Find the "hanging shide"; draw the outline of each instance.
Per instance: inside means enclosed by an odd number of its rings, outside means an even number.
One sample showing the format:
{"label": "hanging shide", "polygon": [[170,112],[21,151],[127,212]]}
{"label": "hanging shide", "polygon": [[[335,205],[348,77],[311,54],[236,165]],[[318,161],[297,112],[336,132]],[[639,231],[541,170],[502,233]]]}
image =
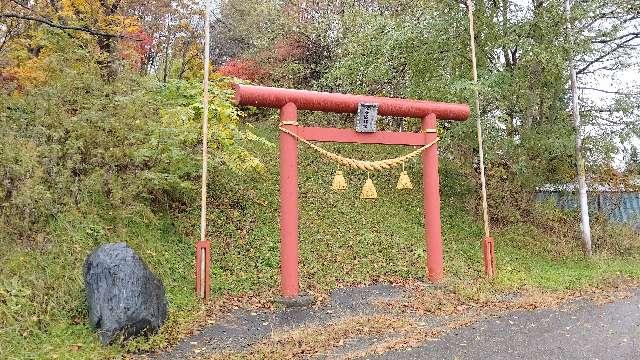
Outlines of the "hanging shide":
{"label": "hanging shide", "polygon": [[336,191],[340,191],[348,189],[347,188],[347,184],[342,171],[336,171],[336,173],[332,182],[332,184],[331,188]]}
{"label": "hanging shide", "polygon": [[406,171],[402,171],[399,177],[396,188],[399,189],[413,189],[413,186],[409,177]]}
{"label": "hanging shide", "polygon": [[371,178],[368,178],[363,186],[361,193],[361,198],[364,199],[376,199],[377,197],[377,192]]}

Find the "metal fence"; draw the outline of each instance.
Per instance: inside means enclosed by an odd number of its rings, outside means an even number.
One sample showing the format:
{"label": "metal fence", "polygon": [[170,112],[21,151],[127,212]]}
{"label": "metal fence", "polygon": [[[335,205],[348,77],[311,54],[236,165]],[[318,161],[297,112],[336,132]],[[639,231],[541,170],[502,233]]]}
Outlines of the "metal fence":
{"label": "metal fence", "polygon": [[[598,212],[602,214],[612,221],[623,222],[632,225],[636,230],[640,230],[640,192],[608,191],[602,192],[589,192],[588,197],[590,213]],[[559,208],[566,210],[576,210],[578,207],[578,201],[577,196],[574,192],[560,191],[541,191],[536,194],[536,201],[542,202],[551,201],[555,203]]]}

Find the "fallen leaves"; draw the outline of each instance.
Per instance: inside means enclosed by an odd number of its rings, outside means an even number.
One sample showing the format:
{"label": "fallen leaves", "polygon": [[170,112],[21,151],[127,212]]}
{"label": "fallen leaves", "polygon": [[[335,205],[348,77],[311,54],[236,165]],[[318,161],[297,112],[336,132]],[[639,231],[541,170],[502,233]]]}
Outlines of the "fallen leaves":
{"label": "fallen leaves", "polygon": [[342,319],[334,323],[298,328],[286,332],[274,334],[269,338],[251,347],[247,352],[233,354],[229,353],[217,354],[208,360],[237,359],[297,359],[325,352],[333,348],[343,346],[346,339],[356,337],[369,337],[383,334],[404,332],[415,325],[411,319],[387,316],[361,316]]}
{"label": "fallen leaves", "polygon": [[[418,347],[429,341],[436,341],[449,331],[469,325],[492,316],[498,316],[516,310],[528,311],[543,308],[559,308],[578,298],[584,298],[602,304],[633,295],[628,289],[639,284],[628,282],[613,282],[607,287],[576,291],[550,292],[533,288],[522,289],[515,293],[465,297],[458,292],[442,286],[434,286],[416,282],[404,282],[404,294],[400,299],[376,301],[376,315],[342,318],[326,324],[308,325],[291,329],[274,329],[271,336],[240,352],[227,351],[212,355],[203,348],[193,349],[194,353],[207,360],[230,359],[300,359],[315,356],[344,359],[366,358],[371,355],[381,354],[397,349]],[[273,309],[272,297],[239,297],[219,299],[208,306],[208,311],[220,314],[222,310],[239,309],[253,309],[252,314],[257,314],[257,308]],[[316,309],[322,309],[327,298],[322,298],[323,302],[315,305]],[[323,310],[330,313],[333,309]]]}

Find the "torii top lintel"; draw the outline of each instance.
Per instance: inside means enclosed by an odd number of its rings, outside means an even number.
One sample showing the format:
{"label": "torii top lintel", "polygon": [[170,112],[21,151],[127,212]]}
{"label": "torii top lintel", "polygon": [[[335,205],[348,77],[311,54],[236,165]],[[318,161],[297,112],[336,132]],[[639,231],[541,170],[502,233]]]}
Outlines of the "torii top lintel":
{"label": "torii top lintel", "polygon": [[423,118],[434,113],[438,119],[464,121],[470,116],[470,109],[468,105],[404,99],[368,96],[321,92],[235,84],[234,102],[239,105],[260,107],[281,108],[288,103],[294,103],[298,110],[304,110],[343,113],[357,113],[359,103],[378,103],[378,116],[388,116],[418,118]]}

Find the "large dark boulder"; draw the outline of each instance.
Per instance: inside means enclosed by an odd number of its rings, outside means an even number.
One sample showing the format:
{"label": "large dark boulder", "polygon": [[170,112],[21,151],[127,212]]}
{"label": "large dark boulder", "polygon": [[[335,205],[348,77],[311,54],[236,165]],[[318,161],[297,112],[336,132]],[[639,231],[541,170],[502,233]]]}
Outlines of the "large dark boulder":
{"label": "large dark boulder", "polygon": [[159,329],[167,318],[167,303],[163,285],[160,279],[151,272],[137,254],[130,247],[123,243],[104,244],[90,254],[84,265],[84,277],[87,296],[90,323],[98,330],[98,334],[103,344],[108,344],[121,337],[125,339],[142,334],[154,332]]}

